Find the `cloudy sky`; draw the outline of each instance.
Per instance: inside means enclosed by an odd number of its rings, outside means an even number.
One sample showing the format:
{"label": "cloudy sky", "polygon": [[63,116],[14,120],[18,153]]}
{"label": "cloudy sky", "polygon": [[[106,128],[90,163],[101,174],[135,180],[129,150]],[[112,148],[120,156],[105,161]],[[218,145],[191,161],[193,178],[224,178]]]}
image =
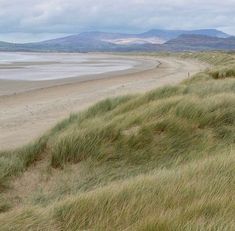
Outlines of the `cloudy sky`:
{"label": "cloudy sky", "polygon": [[235,0],[0,0],[0,41],[7,41],[20,42],[35,41],[62,36],[69,34],[74,34],[86,31],[98,30],[114,32],[142,32],[151,29],[188,29],[211,28],[219,29],[231,34],[235,35]]}

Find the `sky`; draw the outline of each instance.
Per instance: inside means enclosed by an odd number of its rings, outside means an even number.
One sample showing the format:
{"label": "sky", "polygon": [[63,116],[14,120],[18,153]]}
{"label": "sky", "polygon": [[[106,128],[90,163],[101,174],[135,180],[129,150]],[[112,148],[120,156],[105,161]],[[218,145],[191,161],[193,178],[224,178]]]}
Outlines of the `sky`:
{"label": "sky", "polygon": [[83,32],[96,30],[108,32],[124,32],[137,33],[146,31],[152,29],[203,29],[210,28],[222,30],[235,36],[235,0],[138,0],[0,0],[0,41],[19,42],[39,41]]}

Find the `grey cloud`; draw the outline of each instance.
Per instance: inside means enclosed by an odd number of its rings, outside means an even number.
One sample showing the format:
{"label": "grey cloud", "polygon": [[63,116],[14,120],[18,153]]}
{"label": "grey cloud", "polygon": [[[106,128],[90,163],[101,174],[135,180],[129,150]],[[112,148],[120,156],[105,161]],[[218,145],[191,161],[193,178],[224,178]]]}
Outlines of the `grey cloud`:
{"label": "grey cloud", "polygon": [[77,0],[0,0],[0,33],[33,33],[37,34],[44,33],[77,33],[88,30],[123,31],[137,32],[155,28],[186,29],[209,28],[217,28],[235,34],[234,21],[235,23],[235,13],[234,15],[235,4],[235,0],[203,0],[163,0],[165,1],[154,0]]}

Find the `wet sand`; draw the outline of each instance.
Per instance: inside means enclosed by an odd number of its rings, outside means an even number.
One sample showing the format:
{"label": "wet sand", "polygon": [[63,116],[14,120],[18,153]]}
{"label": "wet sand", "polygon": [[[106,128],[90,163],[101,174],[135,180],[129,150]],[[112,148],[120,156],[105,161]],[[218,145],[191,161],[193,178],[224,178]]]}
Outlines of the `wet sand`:
{"label": "wet sand", "polygon": [[22,92],[64,84],[68,84],[103,78],[112,77],[123,74],[135,73],[141,71],[148,70],[155,67],[159,64],[157,61],[148,59],[145,60],[140,58],[117,56],[119,55],[101,54],[82,54],[58,53],[60,54],[52,53],[49,54],[45,53],[30,54],[20,53],[17,55],[12,54],[12,57],[6,53],[0,53],[0,57],[4,59],[4,54],[11,57],[9,60],[22,57],[23,60],[25,56],[29,61],[18,60],[18,61],[0,61],[0,96],[5,95],[16,94]]}
{"label": "wet sand", "polygon": [[[148,57],[144,56],[134,57],[134,56],[129,59],[139,60],[141,64],[129,70],[101,74],[49,81],[36,82],[22,81],[12,81],[0,80],[0,150],[14,148],[26,144],[39,136],[62,119],[67,117],[71,113],[78,112],[84,109],[98,101],[105,98],[126,94],[143,92],[168,84],[176,84],[188,77],[188,71],[191,75],[207,67],[206,65],[192,60],[182,60],[177,58],[167,57]],[[128,57],[122,57],[125,59]]]}

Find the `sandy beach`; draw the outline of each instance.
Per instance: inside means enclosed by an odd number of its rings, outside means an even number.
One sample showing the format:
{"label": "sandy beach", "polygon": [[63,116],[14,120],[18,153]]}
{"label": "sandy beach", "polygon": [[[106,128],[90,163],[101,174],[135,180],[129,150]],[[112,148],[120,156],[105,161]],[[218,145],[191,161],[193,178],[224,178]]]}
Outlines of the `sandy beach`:
{"label": "sandy beach", "polygon": [[84,109],[98,101],[108,97],[112,97],[125,94],[143,92],[168,84],[176,84],[188,77],[188,72],[191,75],[207,67],[206,65],[192,60],[182,60],[177,58],[167,57],[121,56],[118,58],[128,59],[139,63],[128,70],[114,71],[102,74],[92,75],[88,75],[70,78],[45,81],[28,81],[0,80],[0,150],[14,148],[28,143],[42,134],[62,119],[73,113]]}

